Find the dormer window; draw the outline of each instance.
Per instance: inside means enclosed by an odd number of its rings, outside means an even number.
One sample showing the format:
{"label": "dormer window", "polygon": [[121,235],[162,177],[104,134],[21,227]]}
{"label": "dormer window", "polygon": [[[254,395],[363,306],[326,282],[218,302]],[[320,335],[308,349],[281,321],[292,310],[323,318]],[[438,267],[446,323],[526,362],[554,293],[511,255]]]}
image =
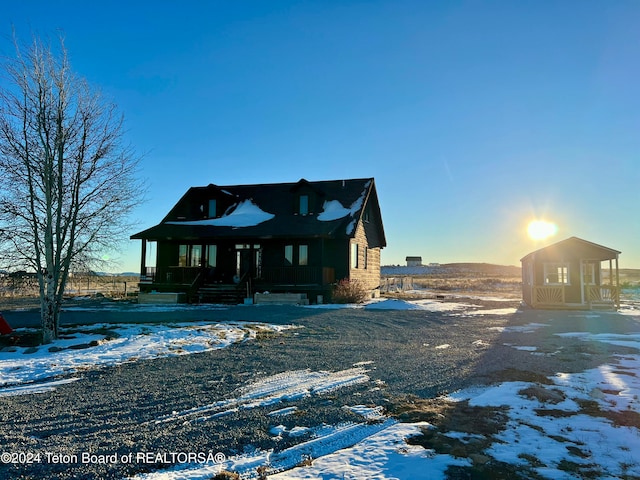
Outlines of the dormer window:
{"label": "dormer window", "polygon": [[208,217],[211,218],[216,218],[217,216],[217,203],[216,199],[210,199],[208,205]]}
{"label": "dormer window", "polygon": [[308,215],[309,213],[309,196],[307,195],[300,195],[299,198],[299,214],[302,215]]}

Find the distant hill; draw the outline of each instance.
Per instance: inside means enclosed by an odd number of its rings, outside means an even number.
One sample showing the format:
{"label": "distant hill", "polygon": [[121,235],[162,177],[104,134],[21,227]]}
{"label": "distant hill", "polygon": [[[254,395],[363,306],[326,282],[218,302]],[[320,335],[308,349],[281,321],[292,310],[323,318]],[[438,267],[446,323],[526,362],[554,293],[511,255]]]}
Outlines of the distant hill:
{"label": "distant hill", "polygon": [[484,263],[468,263],[454,263],[416,267],[400,266],[381,266],[381,274],[384,276],[395,276],[399,275],[416,276],[426,275],[429,276],[457,276],[462,275],[466,276],[491,277],[517,277],[521,276],[521,267],[515,266],[507,266]]}

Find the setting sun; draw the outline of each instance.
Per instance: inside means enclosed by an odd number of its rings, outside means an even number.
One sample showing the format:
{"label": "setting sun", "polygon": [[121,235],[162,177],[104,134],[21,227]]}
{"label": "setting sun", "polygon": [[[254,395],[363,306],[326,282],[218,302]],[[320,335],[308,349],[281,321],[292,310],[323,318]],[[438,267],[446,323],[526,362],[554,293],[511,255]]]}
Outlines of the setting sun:
{"label": "setting sun", "polygon": [[540,220],[536,220],[529,223],[527,230],[528,234],[532,240],[542,240],[554,235],[557,233],[557,226],[550,222]]}

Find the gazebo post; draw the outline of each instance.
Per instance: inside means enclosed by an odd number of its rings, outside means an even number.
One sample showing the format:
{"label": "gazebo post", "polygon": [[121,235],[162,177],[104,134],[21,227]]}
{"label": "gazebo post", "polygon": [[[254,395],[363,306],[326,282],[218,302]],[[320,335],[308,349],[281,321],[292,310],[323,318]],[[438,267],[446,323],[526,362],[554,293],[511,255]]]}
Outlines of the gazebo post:
{"label": "gazebo post", "polygon": [[616,308],[620,308],[620,287],[619,268],[618,255],[617,253],[615,258],[616,268]]}

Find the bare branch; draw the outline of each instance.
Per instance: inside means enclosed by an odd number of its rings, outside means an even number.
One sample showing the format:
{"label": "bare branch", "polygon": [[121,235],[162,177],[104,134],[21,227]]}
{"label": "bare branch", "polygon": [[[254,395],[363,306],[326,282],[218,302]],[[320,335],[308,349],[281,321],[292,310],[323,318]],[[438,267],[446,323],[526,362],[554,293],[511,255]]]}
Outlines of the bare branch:
{"label": "bare branch", "polygon": [[42,302],[43,328],[50,337],[55,337],[62,294],[70,270],[80,263],[87,264],[99,261],[99,250],[105,247],[111,248],[126,238],[127,216],[140,200],[143,185],[136,179],[138,160],[122,140],[123,117],[81,78],[73,75],[64,44],[60,39],[59,54],[55,55],[50,47],[35,37],[29,48],[21,48],[16,40],[16,58],[2,65],[11,85],[0,90],[0,261],[5,268],[22,268],[26,266],[38,272]]}

